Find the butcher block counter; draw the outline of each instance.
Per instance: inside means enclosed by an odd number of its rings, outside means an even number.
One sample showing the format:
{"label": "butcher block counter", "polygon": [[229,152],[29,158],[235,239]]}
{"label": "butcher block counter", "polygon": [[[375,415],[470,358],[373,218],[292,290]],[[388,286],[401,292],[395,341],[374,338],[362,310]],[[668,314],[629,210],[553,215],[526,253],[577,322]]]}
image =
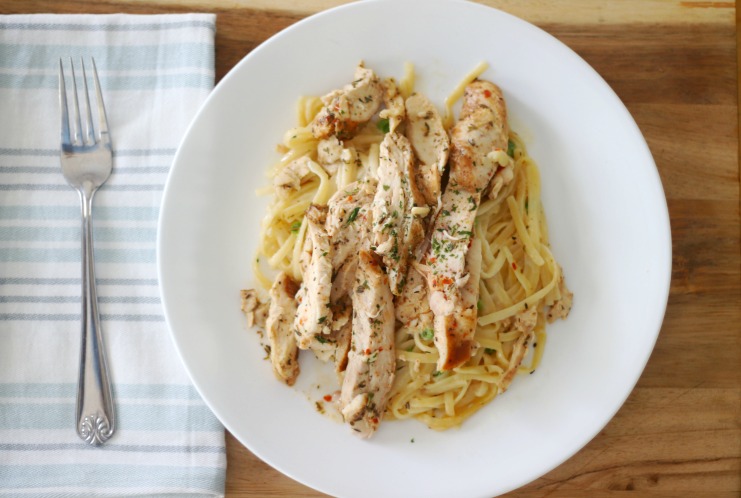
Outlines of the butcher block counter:
{"label": "butcher block counter", "polygon": [[[741,266],[739,199],[738,17],[734,1],[620,0],[488,0],[480,2],[508,12],[539,26],[573,49],[600,73],[626,105],[645,136],[659,170],[670,212],[673,248],[673,272],[668,306],[656,347],[635,389],[611,422],[578,453],[548,474],[507,495],[513,498],[536,497],[567,498],[615,496],[658,497],[737,497],[741,495]],[[248,53],[272,35],[307,16],[346,2],[335,0],[94,0],[0,0],[0,13],[139,13],[216,12],[216,75],[217,81]],[[324,495],[296,482],[262,462],[228,433],[226,495],[230,497],[311,497]]]}

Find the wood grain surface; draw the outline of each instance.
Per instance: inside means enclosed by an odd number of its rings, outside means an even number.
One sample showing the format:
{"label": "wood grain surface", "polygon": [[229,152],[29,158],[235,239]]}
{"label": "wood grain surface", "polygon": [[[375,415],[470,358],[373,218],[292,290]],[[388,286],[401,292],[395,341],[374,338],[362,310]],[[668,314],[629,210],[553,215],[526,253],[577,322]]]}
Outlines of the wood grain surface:
{"label": "wood grain surface", "polygon": [[[547,0],[541,1],[489,0],[482,2],[505,10],[540,26],[577,52],[605,78],[629,109],[646,138],[657,164],[669,205],[673,243],[673,277],[666,317],[652,357],[632,394],[613,420],[581,451],[553,471],[507,496],[511,498],[539,497],[566,498],[624,496],[649,497],[740,497],[741,491],[741,225],[739,215],[739,114],[737,12],[733,1],[615,0]],[[0,13],[69,12],[104,13],[116,12],[147,13],[205,11],[217,13],[216,70],[218,79],[267,37],[312,13],[346,2],[339,0],[302,1],[296,0],[168,0],[24,1],[0,0]],[[229,497],[314,497],[323,495],[297,483],[264,464],[227,433],[228,463],[226,490]]]}

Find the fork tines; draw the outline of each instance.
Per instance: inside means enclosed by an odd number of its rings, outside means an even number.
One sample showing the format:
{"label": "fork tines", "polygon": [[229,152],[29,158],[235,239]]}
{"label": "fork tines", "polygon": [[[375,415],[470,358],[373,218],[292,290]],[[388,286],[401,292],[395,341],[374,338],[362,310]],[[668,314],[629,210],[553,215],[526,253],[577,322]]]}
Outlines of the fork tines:
{"label": "fork tines", "polygon": [[72,117],[70,121],[65,80],[64,60],[60,57],[59,64],[59,94],[61,117],[61,143],[77,146],[91,145],[98,141],[104,143],[109,143],[109,135],[107,119],[95,61],[91,58],[93,80],[95,89],[98,119],[97,128],[97,137],[94,131],[92,112],[89,96],[85,63],[81,56],[79,62],[82,72],[82,78],[85,130],[84,137],[82,133],[82,127],[77,90],[77,82],[75,72],[75,64],[70,56],[69,61],[72,88],[71,92],[73,106],[72,111]]}

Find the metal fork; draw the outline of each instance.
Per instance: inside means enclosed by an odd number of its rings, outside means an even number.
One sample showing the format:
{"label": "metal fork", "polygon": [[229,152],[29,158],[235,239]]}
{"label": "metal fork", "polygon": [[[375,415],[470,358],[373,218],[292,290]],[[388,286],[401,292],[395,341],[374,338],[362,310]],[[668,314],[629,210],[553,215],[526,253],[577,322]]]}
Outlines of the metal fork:
{"label": "metal fork", "polygon": [[64,179],[79,193],[82,215],[82,333],[76,409],[76,428],[79,436],[90,445],[98,446],[107,441],[115,432],[115,417],[106,357],[102,336],[98,308],[94,262],[92,215],[93,198],[96,191],[109,178],[112,168],[112,152],[107,120],[95,62],[91,59],[98,114],[97,135],[94,129],[84,61],[80,57],[80,65],[82,70],[84,115],[82,121],[78,101],[74,62],[70,58],[69,63],[71,70],[72,117],[70,121],[63,61],[59,59],[59,96],[61,116],[61,166]]}

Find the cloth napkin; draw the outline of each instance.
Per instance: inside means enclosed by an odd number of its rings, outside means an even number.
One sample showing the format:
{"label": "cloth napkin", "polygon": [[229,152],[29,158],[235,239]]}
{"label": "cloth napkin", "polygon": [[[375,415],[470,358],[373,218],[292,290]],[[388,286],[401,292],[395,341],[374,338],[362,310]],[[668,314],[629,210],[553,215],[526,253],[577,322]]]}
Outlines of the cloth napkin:
{"label": "cloth napkin", "polygon": [[[226,464],[224,430],[193,387],[176,352],[163,317],[158,287],[155,245],[158,215],[164,184],[177,147],[191,119],[213,87],[215,16],[204,14],[136,16],[118,15],[0,15],[0,496],[223,496]],[[112,176],[96,195],[93,208],[97,279],[105,347],[107,351],[117,414],[117,432],[103,447],[90,447],[75,432],[75,405],[80,339],[81,237],[79,200],[76,192],[62,178],[59,162],[58,58],[75,57],[80,86],[79,56],[95,57],[107,111],[113,145],[114,166]]]}

